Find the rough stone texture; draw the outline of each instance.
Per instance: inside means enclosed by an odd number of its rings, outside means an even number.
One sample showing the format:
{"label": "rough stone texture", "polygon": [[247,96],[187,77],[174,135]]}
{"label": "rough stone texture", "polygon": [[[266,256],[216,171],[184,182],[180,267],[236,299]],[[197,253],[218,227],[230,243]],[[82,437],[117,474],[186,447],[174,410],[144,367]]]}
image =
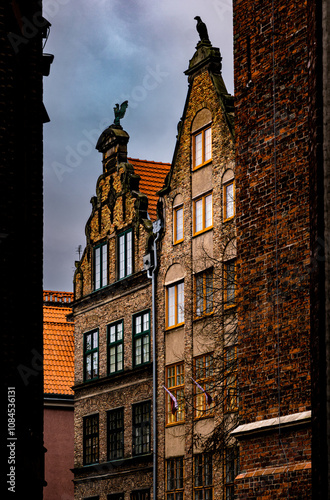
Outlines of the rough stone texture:
{"label": "rough stone texture", "polygon": [[[272,4],[259,1],[235,0],[234,5],[235,124],[236,140],[238,291],[240,418],[241,424],[311,410],[310,331],[310,278],[312,262],[310,256],[311,219],[310,214],[310,186],[308,101],[309,97],[307,7],[305,3],[278,0],[272,13]],[[280,464],[290,467],[298,461],[302,463],[310,461],[310,434],[301,442],[296,433],[287,431],[284,439],[291,445],[285,446],[279,435],[270,448],[271,436],[266,435],[258,453],[263,459],[263,467],[274,467]],[[250,478],[243,483],[241,475],[236,479],[237,499],[254,498],[258,487],[258,496],[265,498],[286,498],[287,490],[283,489],[284,474],[279,474],[266,481]],[[309,498],[311,494],[310,467],[290,474],[296,475],[289,498]],[[254,441],[246,438],[240,444],[240,473],[252,472],[259,467],[251,458],[254,452]]]}

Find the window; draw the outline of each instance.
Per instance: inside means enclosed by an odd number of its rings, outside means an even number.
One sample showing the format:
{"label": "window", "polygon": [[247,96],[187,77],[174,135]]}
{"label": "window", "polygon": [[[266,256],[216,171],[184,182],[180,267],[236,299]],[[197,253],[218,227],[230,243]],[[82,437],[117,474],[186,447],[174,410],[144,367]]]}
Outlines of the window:
{"label": "window", "polygon": [[107,254],[108,256],[107,248],[107,244],[105,243],[101,245],[94,248],[94,291],[107,285]]}
{"label": "window", "polygon": [[236,293],[236,263],[235,259],[224,262],[224,303],[226,307],[229,307],[235,305]]}
{"label": "window", "polygon": [[212,156],[212,138],[211,127],[208,127],[193,135],[193,169],[197,168],[203,165],[211,160]]}
{"label": "window", "polygon": [[234,180],[231,180],[223,185],[223,200],[224,220],[226,220],[231,219],[235,214],[235,197],[234,184]]}
{"label": "window", "polygon": [[238,407],[237,375],[237,348],[234,344],[233,346],[226,347],[224,352],[225,356],[225,399],[224,397],[225,405],[225,411],[230,412],[237,411]]}
{"label": "window", "polygon": [[225,453],[225,482],[224,480],[225,486],[225,494],[224,496],[225,500],[234,500],[234,480],[238,473],[239,466],[239,462],[238,447],[234,446],[226,448]]}
{"label": "window", "polygon": [[166,460],[166,500],[183,500],[184,496],[184,461],[183,457],[179,457]]}
{"label": "window", "polygon": [[199,454],[194,456],[194,500],[213,500],[213,486],[212,463],[212,456],[209,454]]}
{"label": "window", "polygon": [[213,270],[211,269],[203,272],[195,276],[195,316],[200,317],[209,314],[213,312]]}
{"label": "window", "polygon": [[198,234],[212,227],[213,226],[212,203],[212,192],[211,194],[205,195],[193,201],[193,235]]}
{"label": "window", "polygon": [[150,489],[144,489],[142,490],[137,490],[132,492],[130,496],[130,500],[150,500]]}
{"label": "window", "polygon": [[96,379],[98,376],[98,330],[94,330],[96,331],[90,332],[85,334],[84,339],[84,380],[86,381]]}
{"label": "window", "polygon": [[146,402],[140,403],[133,405],[133,455],[138,455],[145,454],[150,452],[150,438],[151,434],[150,419],[150,401]]}
{"label": "window", "polygon": [[183,207],[182,205],[178,207],[174,207],[173,213],[173,217],[174,221],[173,226],[174,238],[173,236],[174,244],[180,243],[179,242],[183,241],[184,237],[183,214],[184,214]]}
{"label": "window", "polygon": [[83,430],[84,434],[83,445],[84,465],[87,465],[99,462],[99,415],[95,414],[84,418],[83,423]]}
{"label": "window", "polygon": [[172,400],[169,394],[166,392],[166,423],[169,424],[183,422],[185,414],[184,407],[184,362],[173,365],[166,368],[166,387],[176,399],[178,404],[178,410],[173,415],[171,402]]}
{"label": "window", "polygon": [[145,311],[147,312],[140,313],[133,316],[133,362],[134,366],[138,366],[150,362],[150,315],[149,311]]}
{"label": "window", "polygon": [[107,495],[107,500],[124,500],[124,493],[114,493],[116,494],[111,494]]}
{"label": "window", "polygon": [[213,358],[212,354],[205,354],[194,359],[194,376],[196,381],[206,393],[201,390],[196,384],[195,387],[195,417],[198,418],[206,416],[210,416],[213,412],[214,405],[213,402],[214,375],[213,370]]}
{"label": "window", "polygon": [[108,438],[108,460],[114,460],[123,458],[124,454],[124,411],[123,407],[118,409],[112,410],[107,412]]}
{"label": "window", "polygon": [[122,279],[132,274],[133,270],[133,237],[132,239],[133,233],[131,229],[118,236],[118,278]]}
{"label": "window", "polygon": [[166,327],[169,328],[180,325],[184,323],[184,281],[166,287]]}
{"label": "window", "polygon": [[123,370],[123,321],[120,321],[107,326],[108,332],[108,373],[112,374]]}

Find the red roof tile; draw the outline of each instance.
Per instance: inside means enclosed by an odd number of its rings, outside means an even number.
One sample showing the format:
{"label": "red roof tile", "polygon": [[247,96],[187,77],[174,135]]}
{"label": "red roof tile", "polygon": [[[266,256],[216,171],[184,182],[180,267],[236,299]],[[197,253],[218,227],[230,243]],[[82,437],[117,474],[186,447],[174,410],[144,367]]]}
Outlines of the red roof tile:
{"label": "red roof tile", "polygon": [[148,205],[148,212],[150,217],[153,221],[157,219],[157,211],[156,213],[158,197],[156,193],[163,187],[165,178],[170,169],[171,165],[172,164],[136,159],[128,158],[128,161],[134,166],[134,170],[136,174],[140,175],[141,178],[140,183],[140,191],[148,197],[149,204]]}
{"label": "red roof tile", "polygon": [[43,311],[44,317],[43,321],[44,357],[44,394],[73,395],[72,387],[74,383],[74,323],[68,322],[66,317],[72,310],[69,303],[73,301],[73,293],[67,292],[44,291],[44,300]]}

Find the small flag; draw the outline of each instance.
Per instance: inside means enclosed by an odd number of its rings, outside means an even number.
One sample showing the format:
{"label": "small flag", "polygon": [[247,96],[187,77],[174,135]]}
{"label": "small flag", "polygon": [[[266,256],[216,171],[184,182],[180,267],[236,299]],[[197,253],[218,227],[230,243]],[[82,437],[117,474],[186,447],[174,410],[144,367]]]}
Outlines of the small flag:
{"label": "small flag", "polygon": [[171,405],[171,411],[173,415],[175,415],[178,409],[178,404],[177,400],[173,394],[164,386],[163,387],[165,390],[169,395],[171,399],[170,401]]}
{"label": "small flag", "polygon": [[191,377],[192,380],[196,385],[205,395],[207,404],[210,405],[213,401],[213,399],[211,395],[199,384]]}

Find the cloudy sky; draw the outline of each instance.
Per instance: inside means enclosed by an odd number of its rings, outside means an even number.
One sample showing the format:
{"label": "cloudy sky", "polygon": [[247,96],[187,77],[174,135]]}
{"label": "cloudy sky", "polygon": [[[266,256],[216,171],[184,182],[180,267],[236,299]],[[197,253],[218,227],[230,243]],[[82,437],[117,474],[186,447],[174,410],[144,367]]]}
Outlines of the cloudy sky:
{"label": "cloudy sky", "polygon": [[55,55],[50,74],[44,81],[44,102],[51,121],[44,125],[44,289],[50,290],[73,291],[74,261],[78,259],[77,246],[85,246],[85,224],[91,212],[90,198],[94,195],[97,178],[102,172],[101,154],[95,150],[97,140],[102,131],[114,121],[113,106],[127,99],[129,107],[121,124],[129,134],[128,155],[135,158],[171,163],[174,149],[178,122],[182,115],[187,89],[187,78],[184,73],[199,41],[194,18],[198,14],[208,27],[209,38],[214,46],[219,47],[223,58],[223,76],[229,92],[233,94],[232,0],[44,0],[43,14],[51,23],[51,30],[44,51]]}

